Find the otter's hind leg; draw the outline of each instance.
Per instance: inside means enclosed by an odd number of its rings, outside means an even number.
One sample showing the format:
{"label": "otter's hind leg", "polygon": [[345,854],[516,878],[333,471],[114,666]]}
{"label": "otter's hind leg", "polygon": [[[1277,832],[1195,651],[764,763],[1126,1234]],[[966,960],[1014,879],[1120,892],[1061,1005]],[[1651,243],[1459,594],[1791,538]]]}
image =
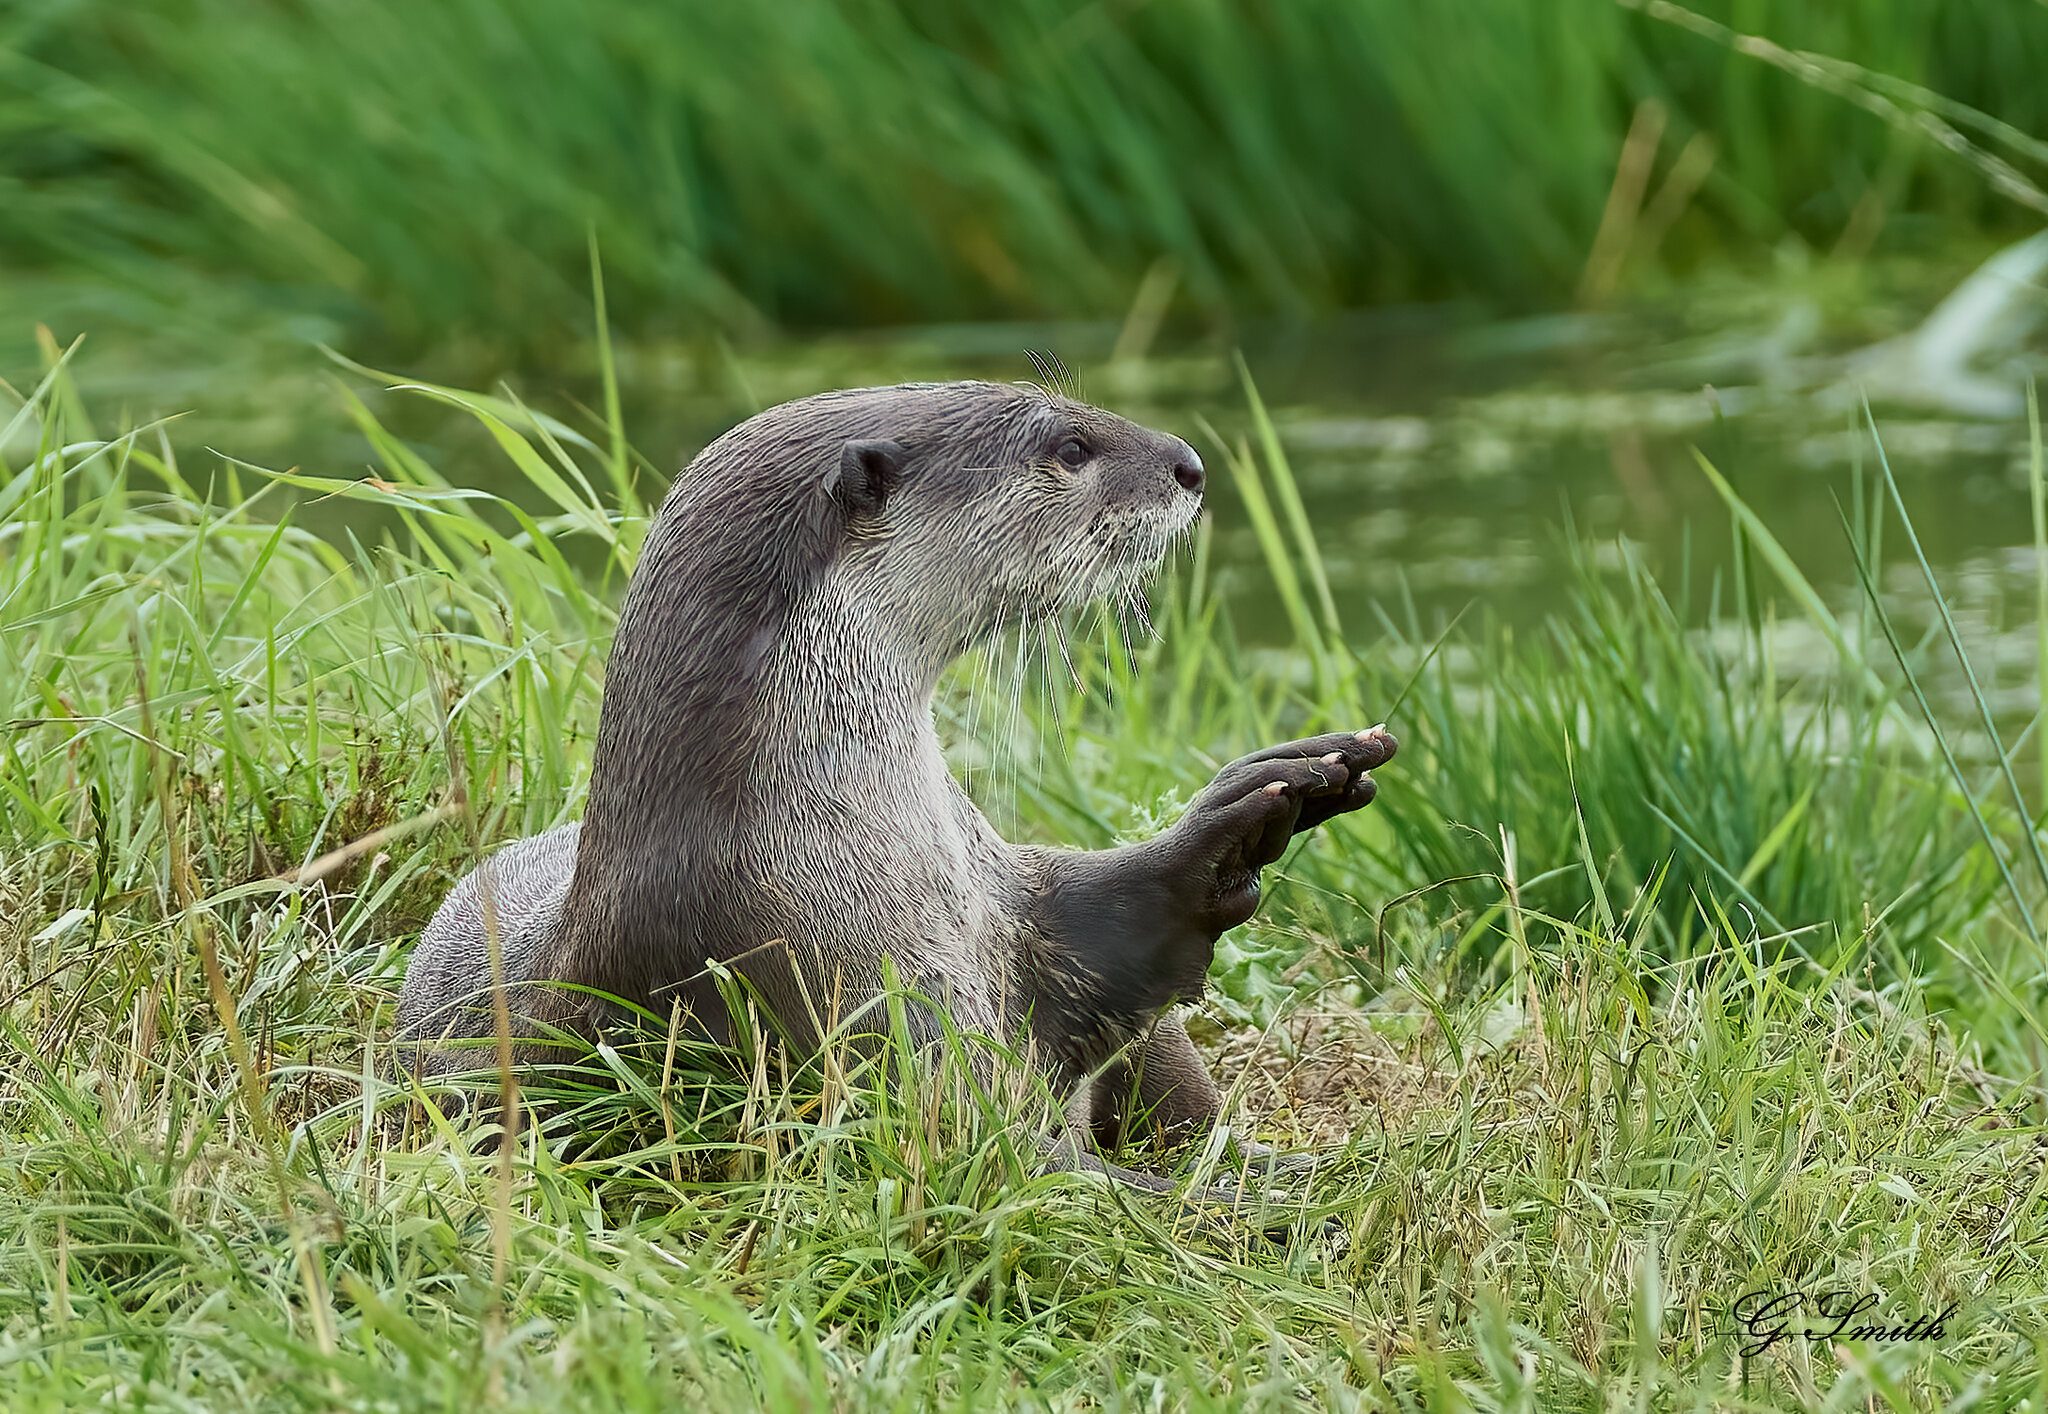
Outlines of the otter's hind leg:
{"label": "otter's hind leg", "polygon": [[[517,841],[494,854],[456,884],[425,929],[409,963],[399,1000],[396,1032],[402,1069],[421,1076],[484,1068],[489,1064],[478,1047],[443,1044],[494,1037],[491,944],[495,933],[507,991],[519,984],[547,981],[557,957],[561,908],[573,870],[580,825],[572,823]],[[514,1034],[531,1034],[532,1029],[515,1007]]]}
{"label": "otter's hind leg", "polygon": [[[1099,1146],[1105,1135],[1117,1122],[1115,1111],[1103,1109],[1104,1092],[1113,1076],[1128,1088],[1128,1074],[1113,1066],[1103,1077],[1082,1085],[1068,1104],[1059,1130],[1041,1137],[1041,1146],[1049,1156],[1048,1168],[1097,1173],[1141,1191],[1164,1194],[1176,1191],[1179,1185],[1163,1175],[1120,1165],[1105,1157]],[[1205,1208],[1237,1208],[1246,1196],[1235,1187],[1215,1186],[1187,1190],[1182,1196],[1197,1212]]]}
{"label": "otter's hind leg", "polygon": [[[1177,1014],[1159,1016],[1133,1063],[1137,1072],[1137,1107],[1155,1131],[1170,1142],[1182,1142],[1199,1136],[1221,1117],[1221,1095],[1207,1066],[1187,1034],[1184,1023]],[[1247,1136],[1233,1136],[1233,1141],[1257,1175],[1290,1176],[1306,1173],[1314,1168],[1315,1156],[1305,1153],[1285,1153]]]}

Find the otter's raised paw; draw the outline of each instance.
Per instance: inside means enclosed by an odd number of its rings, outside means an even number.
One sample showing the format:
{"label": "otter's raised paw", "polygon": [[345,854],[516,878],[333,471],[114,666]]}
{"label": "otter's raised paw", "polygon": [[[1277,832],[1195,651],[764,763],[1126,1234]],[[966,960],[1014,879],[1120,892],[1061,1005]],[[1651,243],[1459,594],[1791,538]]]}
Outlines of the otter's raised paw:
{"label": "otter's raised paw", "polygon": [[1363,807],[1373,799],[1377,788],[1369,772],[1394,758],[1399,745],[1383,723],[1361,731],[1326,734],[1277,745],[1235,760],[1221,770],[1208,790],[1235,795],[1267,778],[1276,764],[1315,762],[1325,768],[1342,767],[1343,785],[1309,793],[1293,825],[1294,833],[1312,828],[1335,816]]}
{"label": "otter's raised paw", "polygon": [[1397,744],[1381,725],[1361,732],[1330,734],[1283,744],[1232,762],[1200,794],[1172,833],[1181,864],[1209,894],[1194,905],[1206,922],[1221,930],[1246,921],[1257,908],[1260,870],[1279,859],[1294,834],[1372,801],[1376,788],[1368,771],[1394,756]]}

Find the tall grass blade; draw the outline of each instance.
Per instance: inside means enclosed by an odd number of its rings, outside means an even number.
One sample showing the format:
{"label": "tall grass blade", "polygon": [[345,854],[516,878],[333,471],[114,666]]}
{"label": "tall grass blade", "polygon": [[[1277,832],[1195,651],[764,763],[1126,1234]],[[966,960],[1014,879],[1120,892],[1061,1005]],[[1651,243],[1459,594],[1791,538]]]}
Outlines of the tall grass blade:
{"label": "tall grass blade", "polygon": [[1305,568],[1322,616],[1322,624],[1332,642],[1344,642],[1343,631],[1318,544],[1301,499],[1292,470],[1269,413],[1252,380],[1249,368],[1241,351],[1234,351],[1233,357],[1274,492],[1293,534],[1298,562]]}
{"label": "tall grass blade", "polygon": [[2023,930],[2037,947],[2042,946],[2043,938],[1981,806],[1964,773],[1952,747],[1880,595],[1873,566],[1845,514],[1842,519],[1860,581],[1885,640],[1891,648],[1954,785],[1963,798],[1989,856],[1993,860]]}
{"label": "tall grass blade", "polygon": [[614,493],[630,513],[637,513],[639,509],[631,478],[628,447],[625,429],[600,256],[595,226],[589,229],[589,260],[596,342],[599,361],[605,426],[609,436],[607,464]]}
{"label": "tall grass blade", "polygon": [[2011,801],[2039,881],[2048,891],[2048,856],[2043,853],[2039,832],[2033,827],[2031,813],[2021,791],[1988,703],[1947,602],[1906,508],[1867,400],[1864,406],[1865,419],[1874,442],[1881,475],[1926,584],[1948,642],[1963,673]]}
{"label": "tall grass blade", "polygon": [[2037,381],[2029,381],[2027,402],[2030,439],[2029,480],[2035,555],[2037,656],[2037,682],[2038,702],[2035,717],[2036,749],[2041,777],[2039,817],[2048,817],[2048,467],[2044,467],[2044,438]]}
{"label": "tall grass blade", "polygon": [[1889,696],[1881,680],[1869,668],[1817,591],[1781,543],[1702,452],[1694,449],[1694,460],[1744,531],[1746,541],[1760,552],[1779,580],[1835,648],[1844,662],[1855,667],[1872,696],[1881,699]]}

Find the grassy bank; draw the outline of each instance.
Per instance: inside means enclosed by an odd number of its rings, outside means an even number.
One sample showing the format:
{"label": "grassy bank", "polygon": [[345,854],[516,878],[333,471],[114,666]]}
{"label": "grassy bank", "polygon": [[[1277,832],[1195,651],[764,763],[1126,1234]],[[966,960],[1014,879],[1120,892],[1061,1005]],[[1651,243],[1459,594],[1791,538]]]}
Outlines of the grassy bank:
{"label": "grassy bank", "polygon": [[[0,239],[19,314],[105,330],[119,314],[239,328],[252,308],[340,321],[351,347],[440,346],[467,333],[531,356],[583,330],[585,237],[601,240],[629,333],[979,317],[1153,317],[1164,302],[1204,314],[1305,313],[1453,294],[1553,304],[1707,254],[1758,256],[1789,234],[1854,256],[1882,238],[1907,247],[2032,219],[2012,199],[2041,180],[2048,14],[2026,1],[1666,6],[1512,0],[1450,6],[1344,0],[1103,6],[1048,0],[968,10],[924,0],[834,0],[701,10],[644,0],[306,4],[76,2],[0,9]],[[83,280],[90,308],[66,305],[67,277]],[[1986,155],[2016,165],[1988,185]]]}
{"label": "grassy bank", "polygon": [[[581,1102],[594,1143],[499,1152],[422,1121],[393,1134],[404,1101],[375,1080],[404,952],[449,881],[489,845],[579,810],[606,639],[655,476],[614,428],[574,429],[493,400],[445,393],[493,432],[525,491],[514,502],[454,488],[358,409],[376,475],[348,483],[195,457],[168,427],[105,436],[58,371],[0,434],[0,846],[0,1404],[26,1410],[97,1401],[194,1408],[1282,1408],[1934,1407],[2042,1402],[2048,1179],[2041,1166],[2042,879],[1997,761],[2012,744],[1918,715],[1914,690],[1946,651],[1878,604],[1845,621],[1812,607],[1824,651],[1781,662],[1768,621],[1802,614],[1796,563],[1752,524],[1723,635],[1701,636],[1642,569],[1584,570],[1575,613],[1532,642],[1484,624],[1339,623],[1276,440],[1226,449],[1299,639],[1285,657],[1242,653],[1200,546],[1158,602],[1162,639],[1125,648],[1102,624],[1076,626],[1076,675],[970,664],[945,704],[964,770],[1010,834],[1094,845],[1152,826],[1224,756],[1323,724],[1391,720],[1405,743],[1371,812],[1338,822],[1283,863],[1259,925],[1226,941],[1207,1027],[1250,1123],[1272,1138],[1332,1145],[1324,1170],[1282,1210],[1291,1239],[1193,1229],[1174,1208],[1034,1171],[1007,1112],[892,1092],[868,1072],[793,1082],[699,1070],[690,1053],[609,1058]],[[1789,1338],[1748,1359],[1729,1307],[1749,1291],[1875,1292],[1889,1321],[1954,1309],[1938,1338],[1903,1344]],[[332,544],[291,523],[291,496],[374,501],[391,517],[384,541]],[[1849,503],[1855,535],[1874,553],[1884,482]],[[1207,1151],[1157,1157],[1194,1178],[1222,1159]]]}

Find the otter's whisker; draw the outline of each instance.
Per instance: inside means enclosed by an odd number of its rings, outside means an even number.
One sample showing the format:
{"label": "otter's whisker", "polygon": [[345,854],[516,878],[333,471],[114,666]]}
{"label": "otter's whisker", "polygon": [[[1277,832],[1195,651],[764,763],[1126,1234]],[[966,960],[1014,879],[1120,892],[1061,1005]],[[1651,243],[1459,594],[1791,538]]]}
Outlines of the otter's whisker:
{"label": "otter's whisker", "polygon": [[1142,587],[1131,591],[1129,603],[1133,620],[1148,639],[1153,642],[1163,642],[1163,634],[1152,617],[1149,599]]}
{"label": "otter's whisker", "polygon": [[[1021,715],[1030,646],[1030,639],[1027,627],[1021,615],[1017,625],[1013,673],[1007,708],[1005,739],[1014,743],[1017,725]],[[1020,755],[1012,746],[1009,759],[1012,792],[1019,790]]]}
{"label": "otter's whisker", "polygon": [[[1041,660],[1045,667],[1044,688],[1049,712],[1054,728],[1054,740],[1063,754],[1071,755],[1072,744],[1069,738],[1069,715],[1087,692],[1085,680],[1079,672],[1070,654],[1067,641],[1067,625],[1062,616],[1056,613],[1044,621],[1051,638],[1056,642],[1070,677],[1076,683],[1077,695],[1070,699],[1060,689],[1060,683],[1052,672],[1051,655],[1046,633],[1041,635]],[[1043,756],[1045,747],[1041,744],[1041,773],[1044,767]]]}
{"label": "otter's whisker", "polygon": [[1077,690],[1085,696],[1087,690],[1086,683],[1076,667],[1070,651],[1065,624],[1057,614],[1044,621],[1049,627],[1052,636],[1058,645],[1060,655]]}
{"label": "otter's whisker", "polygon": [[1113,611],[1114,625],[1124,656],[1124,670],[1134,677],[1138,670],[1136,649],[1132,639],[1131,624],[1128,614],[1131,612],[1129,590],[1120,600]]}
{"label": "otter's whisker", "polygon": [[1016,746],[1017,720],[1022,697],[1026,655],[1025,618],[1019,596],[1006,593],[999,614],[998,631],[1004,641],[1014,641],[1014,653],[1009,654],[1010,668],[1001,715],[1003,726],[990,750],[1008,799],[1014,807],[1021,794],[1021,755]]}

